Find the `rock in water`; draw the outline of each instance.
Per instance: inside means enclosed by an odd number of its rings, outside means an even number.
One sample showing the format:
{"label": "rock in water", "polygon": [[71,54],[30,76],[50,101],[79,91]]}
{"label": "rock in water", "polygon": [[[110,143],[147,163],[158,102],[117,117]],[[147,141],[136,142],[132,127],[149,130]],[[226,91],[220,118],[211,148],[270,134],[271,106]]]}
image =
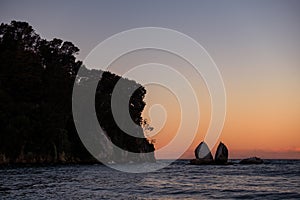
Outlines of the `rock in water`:
{"label": "rock in water", "polygon": [[215,156],[215,162],[218,164],[226,164],[228,160],[228,150],[226,146],[221,142],[220,143],[218,146]]}
{"label": "rock in water", "polygon": [[239,164],[263,164],[263,160],[261,158],[255,157],[250,157],[252,158],[247,158],[240,161]]}
{"label": "rock in water", "polygon": [[190,159],[190,164],[193,165],[212,165],[216,163],[212,160],[206,159],[192,159],[191,161]]}
{"label": "rock in water", "polygon": [[195,150],[195,155],[196,159],[204,159],[208,161],[213,161],[213,157],[206,143],[205,142],[201,142],[197,147]]}

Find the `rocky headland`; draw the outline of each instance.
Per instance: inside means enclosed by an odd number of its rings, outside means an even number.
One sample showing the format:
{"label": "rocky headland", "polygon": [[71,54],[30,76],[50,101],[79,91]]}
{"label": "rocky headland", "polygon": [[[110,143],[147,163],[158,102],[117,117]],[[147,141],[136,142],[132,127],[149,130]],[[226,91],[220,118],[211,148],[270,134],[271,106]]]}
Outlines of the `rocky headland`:
{"label": "rocky headland", "polygon": [[[49,41],[40,37],[27,22],[13,21],[9,24],[0,24],[0,72],[1,76],[0,83],[0,164],[8,164],[29,163],[33,164],[72,163],[94,163],[98,162],[89,152],[82,143],[78,135],[74,122],[72,110],[72,92],[74,83],[81,90],[82,94],[88,94],[91,83],[98,83],[95,93],[95,104],[92,112],[88,112],[87,102],[84,95],[80,96],[78,107],[84,112],[93,114],[95,109],[98,121],[107,139],[99,141],[92,138],[98,133],[96,128],[91,127],[89,117],[83,120],[84,129],[89,136],[92,143],[100,147],[99,156],[103,161],[116,163],[131,162],[155,162],[154,145],[145,138],[142,127],[144,123],[141,114],[145,106],[144,98],[146,91],[144,87],[132,80],[125,79],[109,72],[88,69],[75,57],[80,49],[70,42],[55,38]],[[112,91],[119,80],[124,81],[122,91],[134,90],[129,102],[129,113],[135,125],[130,135],[121,130],[116,123],[112,114],[111,101]],[[118,155],[115,150],[108,144],[109,142],[126,151]],[[119,95],[119,99],[126,98],[126,92]],[[83,71],[80,77],[77,73],[80,67]],[[137,153],[136,156],[130,156],[127,152]]]}

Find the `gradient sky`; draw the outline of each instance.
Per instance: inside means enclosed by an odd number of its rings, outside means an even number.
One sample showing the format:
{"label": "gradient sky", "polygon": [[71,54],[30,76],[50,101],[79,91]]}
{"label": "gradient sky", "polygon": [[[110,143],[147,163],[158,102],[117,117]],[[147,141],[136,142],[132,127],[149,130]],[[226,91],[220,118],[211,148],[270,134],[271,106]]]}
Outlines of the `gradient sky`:
{"label": "gradient sky", "polygon": [[[8,23],[12,20],[28,21],[42,37],[49,39],[56,37],[73,42],[81,50],[78,58],[83,60],[94,47],[100,42],[114,34],[133,28],[150,26],[170,28],[186,34],[193,38],[205,48],[218,66],[224,80],[227,96],[227,116],[220,139],[229,147],[231,159],[250,156],[260,156],[264,158],[300,158],[300,1],[283,0],[215,1],[177,1],[173,0],[159,1],[61,1],[43,1],[35,0],[19,1],[1,0],[0,5],[0,16],[1,22]],[[166,105],[168,112],[168,118],[163,128],[155,138],[157,148],[164,146],[172,137],[172,133],[176,130],[179,119],[178,105],[170,93],[154,86],[148,86],[147,106],[159,102]],[[202,116],[198,136],[184,157],[193,157],[192,152],[194,148],[204,137],[210,118],[210,111],[209,98],[204,83],[199,82],[197,95],[202,99],[200,105]],[[188,68],[184,64],[176,68],[190,74]],[[143,116],[149,117],[146,111]]]}

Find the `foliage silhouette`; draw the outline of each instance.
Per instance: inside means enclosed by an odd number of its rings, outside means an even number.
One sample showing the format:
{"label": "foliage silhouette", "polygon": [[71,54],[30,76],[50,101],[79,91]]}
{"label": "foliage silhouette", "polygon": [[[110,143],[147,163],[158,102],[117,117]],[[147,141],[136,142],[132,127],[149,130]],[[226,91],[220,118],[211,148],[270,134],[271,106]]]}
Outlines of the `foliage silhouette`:
{"label": "foliage silhouette", "polygon": [[[73,84],[80,84],[74,81],[82,77],[75,77],[79,67],[84,67],[85,73],[84,81],[79,81],[83,88],[88,86],[89,81],[95,81],[102,77],[98,84],[96,95],[96,105],[97,116],[101,126],[105,130],[108,137],[113,143],[126,150],[133,152],[154,152],[154,146],[145,138],[138,138],[128,135],[118,128],[112,115],[111,106],[111,93],[118,80],[123,79],[129,86],[137,89],[130,99],[130,114],[134,122],[140,126],[142,122],[141,113],[146,105],[143,100],[146,90],[134,81],[126,80],[112,73],[93,70],[89,70],[83,66],[81,61],[76,60],[76,55],[80,50],[70,42],[54,38],[51,42],[41,38],[27,22],[13,21],[9,24],[1,24],[0,29],[0,142],[0,163],[50,163],[65,162],[69,163],[86,162],[96,162],[81,143],[75,128],[72,115],[72,92]],[[123,158],[124,161],[154,161],[154,153],[147,158]],[[139,133],[143,136],[142,127]],[[113,155],[109,159],[114,159]]]}

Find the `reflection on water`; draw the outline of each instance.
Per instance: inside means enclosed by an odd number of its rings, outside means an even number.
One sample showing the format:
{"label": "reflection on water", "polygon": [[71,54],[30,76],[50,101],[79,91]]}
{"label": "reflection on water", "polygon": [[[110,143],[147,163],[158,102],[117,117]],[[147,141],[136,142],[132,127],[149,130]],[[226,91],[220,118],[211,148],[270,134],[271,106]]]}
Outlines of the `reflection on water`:
{"label": "reflection on water", "polygon": [[73,199],[84,199],[88,198],[95,199],[184,199],[219,198],[262,198],[266,199],[283,198],[300,198],[300,161],[276,160],[272,160],[268,164],[256,165],[203,166],[187,165],[188,161],[183,160],[179,160],[171,165],[156,172],[140,174],[135,174],[125,173],[114,170],[102,165],[78,165],[56,166],[22,167],[5,167],[0,168],[0,199]]}

